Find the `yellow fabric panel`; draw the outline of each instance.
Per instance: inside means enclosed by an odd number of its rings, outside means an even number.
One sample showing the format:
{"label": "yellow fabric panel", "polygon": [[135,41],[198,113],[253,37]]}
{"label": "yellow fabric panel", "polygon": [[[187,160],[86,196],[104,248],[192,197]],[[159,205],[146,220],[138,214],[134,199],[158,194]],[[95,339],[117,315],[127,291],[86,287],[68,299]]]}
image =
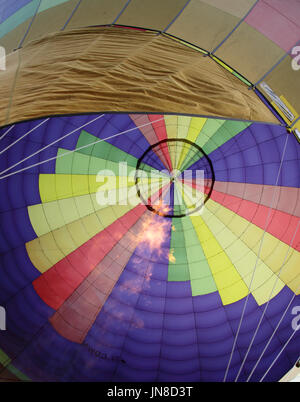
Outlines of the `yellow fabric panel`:
{"label": "yellow fabric panel", "polygon": [[[64,256],[64,255],[57,245],[52,232],[45,235],[26,243],[26,247],[27,253],[32,263],[39,271],[43,273],[48,269],[57,261],[61,260]],[[70,252],[73,250],[71,249],[68,251]]]}
{"label": "yellow fabric panel", "polygon": [[191,219],[207,260],[208,263],[213,275],[214,280],[217,286],[223,304],[231,304],[245,297],[248,293],[248,289],[238,273],[236,269],[208,227],[200,216],[191,216]]}
{"label": "yellow fabric panel", "polygon": [[[216,285],[223,303],[224,304],[229,304],[237,301],[243,298],[249,293],[246,285],[230,259],[222,247],[214,233],[210,230],[202,216],[197,216],[193,214],[189,216],[192,222],[202,248],[213,276]],[[189,191],[188,189],[184,189],[183,194],[184,192],[185,203],[191,203]],[[202,210],[202,215],[205,215],[205,206]],[[183,187],[180,184],[179,187]]]}
{"label": "yellow fabric panel", "polygon": [[[225,260],[222,264],[218,259],[223,259],[221,252],[225,253],[227,259],[231,262],[259,305],[262,305],[281,291],[285,284],[291,287],[291,277],[288,281],[287,271],[282,271],[284,276],[280,275],[278,279],[276,274],[284,261],[284,257],[281,252],[280,263],[277,270],[269,266],[270,261],[265,261],[261,254],[257,259],[258,251],[253,250],[253,243],[245,241],[244,233],[247,233],[246,238],[250,237],[248,228],[253,226],[260,231],[253,236],[257,242],[261,237],[263,231],[231,211],[210,199],[206,204],[202,211],[201,218],[207,227],[207,234],[211,233],[212,239],[203,237],[205,232],[201,223],[196,217],[191,216],[193,223],[197,222],[198,228],[195,227],[197,233],[201,232],[203,238],[200,241],[212,271],[216,274],[223,271],[225,265]],[[210,246],[209,241],[213,243],[214,241],[218,244]],[[186,198],[189,198],[188,191],[185,191]],[[293,274],[296,274],[294,263],[293,265]],[[270,249],[270,245],[266,245],[266,249]],[[291,289],[295,291],[295,283]],[[242,233],[237,233],[238,229]],[[232,283],[236,282],[232,279]]]}
{"label": "yellow fabric panel", "polygon": [[41,236],[27,243],[26,244],[26,249],[33,264],[40,272],[44,272],[50,268],[67,255],[79,247],[112,223],[135,206],[113,206],[94,213]]}
{"label": "yellow fabric panel", "polygon": [[85,194],[96,192],[99,187],[99,183],[96,182],[96,175],[81,175],[59,174],[43,174],[39,176],[39,182],[40,196],[43,203],[49,202],[65,198],[68,198]]}
{"label": "yellow fabric panel", "polygon": [[239,27],[221,47],[214,54],[241,73],[249,80],[253,83],[256,83],[280,58],[285,52],[278,46],[262,34],[246,23],[243,22]]}
{"label": "yellow fabric panel", "polygon": [[297,277],[289,282],[289,287],[294,291],[296,295],[299,295],[300,293],[300,276],[298,275]]}
{"label": "yellow fabric panel", "polygon": [[[28,212],[31,224],[35,232],[38,237],[44,234],[54,230],[62,226],[75,220],[80,218],[79,212],[76,207],[75,199],[69,198],[71,199],[67,199],[41,204],[34,205],[28,207]],[[88,210],[87,214],[94,211]]]}
{"label": "yellow fabric panel", "polygon": [[[39,237],[27,243],[26,248],[29,256],[33,264],[40,272],[44,272],[67,255],[79,247],[136,206],[141,201],[136,195],[136,190],[134,184],[131,189],[135,197],[130,199],[131,202],[124,205],[116,205],[108,206],[99,205],[96,198],[96,194],[79,195],[79,190],[86,189],[86,183],[92,176],[94,180],[96,176],[76,175],[60,175],[40,175],[40,178],[44,177],[40,182],[40,190],[41,198],[47,200],[51,200],[38,205],[28,207],[30,220],[33,227]],[[70,177],[76,180],[78,179],[75,190],[75,194],[72,198],[52,200],[54,197],[61,197],[65,196],[64,184],[69,183]],[[153,181],[149,195],[155,194],[161,186],[158,179],[151,179]],[[141,182],[140,187],[144,194],[148,190],[144,187],[148,185],[148,178]],[[55,187],[55,178],[58,178],[59,186]]]}
{"label": "yellow fabric panel", "polygon": [[[71,198],[60,199],[30,206],[28,208],[28,212],[31,224],[35,232],[38,237],[44,234],[59,228],[76,220],[91,214],[107,207],[107,205],[102,205],[97,202],[96,193],[95,193],[78,196],[71,196]],[[140,188],[143,194],[151,193],[158,191],[160,184],[159,179],[154,178],[151,182],[151,186],[149,190],[147,188],[149,180],[141,181]],[[120,203],[127,203],[127,191],[117,193],[117,202]],[[56,194],[52,195],[43,193],[44,197],[52,198]],[[44,183],[43,189],[48,186]],[[169,179],[165,179],[165,182],[169,182]],[[135,187],[134,183],[132,183],[131,187]],[[127,189],[126,183],[124,189]]]}
{"label": "yellow fabric panel", "polygon": [[100,209],[100,207],[96,199],[96,194],[89,194],[87,195],[80,196],[78,197],[74,197],[70,199],[64,200],[59,200],[57,205],[61,205],[66,206],[65,202],[68,201],[73,204],[72,208],[74,208],[77,213],[77,214],[75,212],[74,215],[70,214],[67,208],[61,208],[64,212],[64,218],[66,222],[67,223],[71,222],[76,215],[80,216],[78,217],[83,217],[90,214],[94,212],[98,209]]}
{"label": "yellow fabric panel", "polygon": [[[172,139],[177,138],[178,132],[178,116],[170,115],[169,116],[165,116],[164,121],[165,119],[165,124],[167,133],[167,137],[168,139]],[[173,169],[176,167],[176,163],[177,147],[175,152],[174,153],[174,149],[177,145],[177,143],[168,143],[168,145],[169,153]]]}
{"label": "yellow fabric panel", "polygon": [[[299,284],[300,276],[299,269],[300,257],[300,253],[296,250],[292,248],[289,249],[289,245],[285,244],[268,233],[266,233],[264,237],[263,244],[260,254],[262,260],[276,272],[280,270],[284,261],[285,261],[284,265],[280,274],[281,280],[289,286],[291,290],[298,294],[300,293],[299,285],[297,288],[297,284]],[[255,243],[257,244],[253,245],[254,252],[258,252],[259,247],[259,243]]]}
{"label": "yellow fabric panel", "polygon": [[[48,221],[47,223],[46,215],[44,211],[49,209],[47,207],[43,210],[43,204],[36,204],[38,205],[29,206],[28,209],[28,213],[30,220],[32,226],[35,232],[38,237],[50,231],[55,229],[55,224],[56,223],[52,224],[53,229],[52,230]],[[53,204],[54,208],[59,211],[58,215],[56,212],[55,217],[58,216],[58,219],[61,219],[60,214],[59,208],[57,204],[54,200]],[[52,211],[52,208],[50,207],[50,211]],[[45,206],[48,204],[44,204]]]}
{"label": "yellow fabric panel", "polygon": [[[196,189],[189,186],[190,185],[185,185],[183,186],[179,178],[179,182],[177,179],[176,184],[178,188],[178,193],[182,198],[186,207],[191,213],[193,209],[194,209],[201,206],[203,206],[204,197],[204,193],[199,191],[201,190],[200,189]],[[202,207],[202,208],[192,213],[193,216],[197,215],[197,216],[202,214],[204,208]]]}
{"label": "yellow fabric panel", "polygon": [[[52,201],[46,201],[42,204],[32,205],[28,206],[28,212],[31,224],[35,232],[38,237],[44,234],[59,228],[102,209],[107,207],[107,204],[100,204],[97,200],[97,193],[89,193],[82,195],[69,195],[70,198],[60,198],[66,194],[60,192],[54,193],[57,191],[53,185],[54,180],[54,176],[62,176],[60,175],[40,175],[40,192],[42,200],[54,200]],[[118,191],[116,197],[116,202],[122,205],[132,201],[134,206],[139,202],[139,198],[128,200],[127,196],[131,195],[131,193],[127,194],[127,190],[132,189],[132,193],[137,193],[134,182],[128,184],[126,176],[124,182],[120,184],[120,188],[122,188],[126,191]],[[148,186],[149,180],[145,178],[140,180],[140,187],[145,199],[146,194],[150,195],[158,190],[161,183],[163,185],[169,182],[169,178],[151,178],[151,186]],[[115,188],[110,191],[115,195]],[[111,197],[107,191],[107,198]],[[99,189],[101,189],[100,184],[98,183]]]}
{"label": "yellow fabric panel", "polygon": [[[41,200],[44,203],[67,198],[76,197],[87,194],[95,193],[102,190],[113,190],[122,187],[133,187],[135,184],[133,179],[128,179],[127,176],[121,177],[115,177],[113,176],[109,178],[103,175],[82,175],[74,174],[76,175],[68,174],[41,174],[39,177],[39,185]],[[141,183],[147,185],[150,179],[153,182],[163,180],[159,178],[141,178]]]}
{"label": "yellow fabric panel", "polygon": [[207,120],[208,119],[204,118],[193,117],[191,120],[189,127],[188,136],[187,134],[187,139],[193,142],[194,142],[201,131],[203,127]]}
{"label": "yellow fabric panel", "polygon": [[[177,138],[181,139],[185,139],[187,137],[190,125],[192,118],[188,116],[178,116],[178,129]],[[185,145],[182,143],[178,143],[177,146],[177,150],[175,158],[175,165],[174,165],[176,169],[179,169],[180,160],[183,149]]]}
{"label": "yellow fabric panel", "polygon": [[[290,287],[293,292],[300,292],[295,285],[300,278],[299,271],[300,253],[294,249],[289,250],[289,246],[268,233],[265,233],[261,249],[259,248],[264,231],[260,228],[226,208],[219,207],[213,213],[239,238],[257,255],[259,252],[259,257],[274,273],[278,274],[284,262],[284,265],[280,274],[280,280]],[[212,199],[208,201],[211,203]]]}
{"label": "yellow fabric panel", "polygon": [[178,133],[177,137],[180,138],[186,138],[188,134],[188,132],[192,118],[188,116],[178,116]]}
{"label": "yellow fabric panel", "polygon": [[[279,123],[266,106],[237,78],[209,58],[190,48],[165,36],[150,32],[144,32],[127,29],[108,27],[95,27],[52,34],[29,44],[16,53],[21,59],[12,102],[8,102],[12,86],[7,84],[13,77],[17,66],[11,64],[0,76],[0,85],[2,92],[0,107],[2,111],[0,118],[0,126],[17,121],[52,115],[86,113],[103,111],[168,113],[213,116]],[[27,80],[30,72],[31,79]]]}
{"label": "yellow fabric panel", "polygon": [[[206,118],[201,118],[193,117],[190,122],[188,133],[186,137],[186,139],[192,142],[195,142],[203,127],[207,120]],[[184,162],[190,148],[190,144],[186,144],[183,148],[180,156],[178,165],[178,169],[181,169],[180,168]]]}
{"label": "yellow fabric panel", "polygon": [[164,118],[167,133],[167,137],[168,139],[177,138],[178,130],[178,116],[172,115],[166,115]]}
{"label": "yellow fabric panel", "polygon": [[225,120],[218,119],[214,120],[215,129],[213,130],[210,128],[208,131],[205,126],[205,124],[201,132],[197,138],[197,143],[200,147],[204,147],[204,146],[206,143],[217,131],[226,121],[226,120]]}
{"label": "yellow fabric panel", "polygon": [[[259,305],[266,303],[269,300],[271,292],[273,297],[281,291],[285,284],[275,276],[273,272],[254,252],[223,223],[222,218],[226,213],[225,208],[210,200],[203,212],[202,217],[230,259],[248,287]],[[275,281],[276,285],[273,291],[273,288]]]}

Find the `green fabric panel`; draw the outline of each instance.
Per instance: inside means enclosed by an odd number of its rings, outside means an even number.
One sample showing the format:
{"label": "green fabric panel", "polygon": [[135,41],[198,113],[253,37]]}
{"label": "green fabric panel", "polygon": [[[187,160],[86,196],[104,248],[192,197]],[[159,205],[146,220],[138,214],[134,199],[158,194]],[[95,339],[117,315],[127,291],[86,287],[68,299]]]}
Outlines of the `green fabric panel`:
{"label": "green fabric panel", "polygon": [[187,281],[190,279],[187,259],[185,245],[185,240],[183,230],[180,219],[174,218],[172,220],[173,229],[171,233],[170,251],[174,250],[173,255],[175,258],[175,262],[169,261],[168,274],[168,281]]}
{"label": "green fabric panel", "polygon": [[[215,150],[221,146],[235,136],[244,130],[252,124],[251,122],[243,122],[239,121],[227,120],[219,128],[206,142],[202,147],[203,151],[208,155]],[[195,161],[195,160],[186,158],[186,162],[181,170],[188,169]],[[208,125],[205,130],[205,125],[204,125],[203,129],[197,139],[196,143],[201,141],[200,140],[202,132],[208,133],[209,127]],[[210,124],[210,129],[215,126]]]}
{"label": "green fabric panel", "polygon": [[13,374],[19,379],[23,381],[31,381],[31,379],[24,374],[15,367],[12,365],[10,365],[7,367],[12,374]]}
{"label": "green fabric panel", "polygon": [[208,294],[217,291],[217,288],[212,274],[195,230],[191,220],[188,216],[180,219],[174,218],[172,220],[173,229],[171,233],[170,251],[174,250],[173,255],[175,258],[175,262],[170,261],[168,269],[168,281],[185,281],[190,280],[192,293],[193,296]]}
{"label": "green fabric panel", "polygon": [[[191,166],[202,158],[199,158],[199,154],[195,154],[194,152],[189,151],[188,155],[186,156],[184,165],[182,166],[181,171],[183,172]],[[201,155],[203,155],[202,152]]]}
{"label": "green fabric panel", "polygon": [[[100,141],[102,142],[97,143],[92,146],[77,151],[86,155],[91,155],[98,158],[107,160],[119,163],[120,162],[127,162],[127,164],[135,168],[137,163],[137,159],[129,154],[114,146],[110,144],[105,141]],[[78,148],[88,144],[91,144],[99,140],[99,138],[94,136],[83,130],[82,131],[78,140],[76,148]],[[154,169],[147,165],[143,165],[143,170],[148,171]]]}
{"label": "green fabric panel", "polygon": [[58,158],[56,160],[56,174],[88,174],[89,161],[92,157],[75,152],[62,156],[60,156],[69,151],[66,149],[59,148],[57,154]]}
{"label": "green fabric panel", "polygon": [[244,130],[253,123],[246,122],[232,121],[228,120],[217,131],[204,146],[203,149],[206,154],[209,154],[229,140]]}
{"label": "green fabric panel", "polygon": [[4,351],[0,349],[0,364],[1,364],[5,367],[18,378],[22,380],[26,380],[26,381],[30,380],[27,376],[22,373],[16,368],[11,364],[10,365],[11,359]]}
{"label": "green fabric panel", "polygon": [[[113,162],[92,156],[87,155],[77,152],[73,152],[57,159],[56,166],[56,174],[84,174],[97,175],[100,170],[110,170],[117,176],[119,176],[119,163]],[[59,148],[58,152],[58,156],[68,152],[68,150]],[[127,167],[127,175],[136,168],[129,165]]]}
{"label": "green fabric panel", "polygon": [[[214,134],[216,133],[216,131],[221,127],[219,126],[225,123],[225,120],[215,119],[208,119],[204,125],[202,129],[200,134],[204,134],[205,136],[209,138]],[[203,146],[203,144],[200,144],[199,141],[199,137],[198,135],[196,142],[197,145]]]}
{"label": "green fabric panel", "polygon": [[[217,291],[217,288],[214,280],[212,276],[212,275],[205,278],[198,279],[194,279],[191,281],[192,295],[193,296],[203,295],[208,293]],[[213,289],[211,290],[208,289]]]}
{"label": "green fabric panel", "polygon": [[191,281],[192,295],[194,296],[208,294],[212,292],[217,291],[217,288],[209,266],[198,238],[191,220],[188,216],[181,219],[185,240],[185,244],[188,262],[189,274]]}
{"label": "green fabric panel", "polygon": [[181,196],[180,191],[177,187],[176,183],[177,182],[173,183],[174,189],[174,198],[173,213],[174,215],[178,215],[184,213],[185,211],[185,205],[183,205],[182,194]]}
{"label": "green fabric panel", "polygon": [[[220,128],[225,122],[225,120],[215,119],[211,119],[210,117],[205,123],[201,131],[198,135],[196,139],[195,144],[196,144],[202,148],[205,144]],[[192,165],[195,161],[195,155],[192,149],[191,149],[187,155],[184,163],[182,169],[183,170]]]}
{"label": "green fabric panel", "polygon": [[0,350],[0,362],[3,366],[7,366],[11,361],[11,360],[7,354],[1,349]]}

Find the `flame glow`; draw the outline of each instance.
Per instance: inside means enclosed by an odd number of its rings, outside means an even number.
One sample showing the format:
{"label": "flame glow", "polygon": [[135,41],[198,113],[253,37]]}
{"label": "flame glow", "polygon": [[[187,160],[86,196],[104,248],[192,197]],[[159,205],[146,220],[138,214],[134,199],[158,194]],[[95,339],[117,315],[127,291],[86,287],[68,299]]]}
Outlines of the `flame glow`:
{"label": "flame glow", "polygon": [[151,216],[142,224],[142,229],[139,236],[140,245],[143,247],[147,247],[148,250],[158,252],[159,256],[163,252],[164,248],[162,246],[166,239],[169,235],[170,227],[170,222],[166,220],[160,221],[154,220]]}
{"label": "flame glow", "polygon": [[176,259],[174,255],[174,249],[171,249],[168,256],[169,260],[169,262],[174,263],[176,262]]}

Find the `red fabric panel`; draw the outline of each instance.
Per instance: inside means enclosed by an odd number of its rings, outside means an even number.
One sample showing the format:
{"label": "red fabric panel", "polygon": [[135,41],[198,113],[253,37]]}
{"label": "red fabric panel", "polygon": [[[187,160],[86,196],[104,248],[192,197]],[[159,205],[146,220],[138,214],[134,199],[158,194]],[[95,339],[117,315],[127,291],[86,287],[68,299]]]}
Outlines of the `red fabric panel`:
{"label": "red fabric panel", "polygon": [[57,263],[32,283],[36,291],[46,304],[57,310],[82,282],[87,276],[114,246],[137,221],[145,211],[145,205],[139,205],[127,213],[73,252]]}

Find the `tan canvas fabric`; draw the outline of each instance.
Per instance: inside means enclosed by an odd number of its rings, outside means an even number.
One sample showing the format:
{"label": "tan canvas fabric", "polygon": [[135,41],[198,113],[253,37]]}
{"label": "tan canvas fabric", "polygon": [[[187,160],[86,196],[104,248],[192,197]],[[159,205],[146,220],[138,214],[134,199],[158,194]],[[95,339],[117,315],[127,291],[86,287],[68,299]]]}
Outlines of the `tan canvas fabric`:
{"label": "tan canvas fabric", "polygon": [[227,14],[231,14],[239,18],[243,18],[244,16],[250,9],[254,4],[256,0],[205,0],[201,0],[201,1],[226,12]]}
{"label": "tan canvas fabric", "polygon": [[77,0],[72,0],[55,7],[51,8],[39,13],[35,18],[32,24],[24,42],[24,45],[45,35],[46,34],[54,32],[61,30],[71,14],[74,8],[78,2]]}
{"label": "tan canvas fabric", "polygon": [[273,115],[247,86],[208,57],[163,35],[120,28],[98,27],[53,34],[26,46],[12,55],[6,72],[0,75],[0,87],[3,88],[0,103],[1,112],[0,121],[1,126],[17,121],[51,115],[110,111],[127,112],[178,113],[221,117],[278,123]]}
{"label": "tan canvas fabric", "polygon": [[4,47],[6,51],[6,54],[10,54],[13,50],[17,48],[21,40],[21,39],[25,34],[28,27],[28,21],[25,22],[19,25],[13,30],[7,34],[3,37],[0,38],[0,46]]}
{"label": "tan canvas fabric", "polygon": [[[127,3],[127,0],[82,0],[77,8],[78,0],[70,0],[61,4],[38,13],[32,22],[29,18],[0,39],[0,45],[5,48],[7,54],[14,50],[25,35],[24,46],[48,34],[60,31],[72,14],[72,18],[64,30],[69,31],[97,25],[112,24],[120,13],[122,13],[116,23],[160,30],[164,29],[173,21],[167,32],[191,43],[195,44],[208,51],[212,51],[226,36],[255,4],[255,0],[192,0],[187,4],[187,0],[132,0],[123,11]],[[281,48],[260,32],[249,25],[243,22],[215,54],[253,83],[260,79],[285,54]],[[279,95],[284,95],[296,110],[300,111],[299,90],[300,81],[297,74],[289,66],[291,60],[289,56],[285,62],[281,63],[267,79],[272,85],[273,90]]]}
{"label": "tan canvas fabric", "polygon": [[127,0],[82,0],[77,10],[73,16],[67,28],[68,30],[70,29],[86,27],[96,25],[100,25],[111,24],[115,19],[121,11],[126,4]]}
{"label": "tan canvas fabric", "polygon": [[186,0],[166,0],[132,0],[124,12],[119,19],[118,23],[125,25],[130,25],[137,26],[154,29],[161,30],[165,29],[168,25],[176,16],[184,6],[186,4]]}
{"label": "tan canvas fabric", "polygon": [[285,53],[282,49],[248,24],[242,23],[239,28],[231,36],[216,53],[216,55],[240,72],[249,80],[253,83],[257,82]]}
{"label": "tan canvas fabric", "polygon": [[203,48],[208,51],[212,51],[236,25],[239,21],[241,19],[228,13],[227,13],[220,9],[201,1],[192,1],[182,14],[167,31],[169,33],[179,37]]}

